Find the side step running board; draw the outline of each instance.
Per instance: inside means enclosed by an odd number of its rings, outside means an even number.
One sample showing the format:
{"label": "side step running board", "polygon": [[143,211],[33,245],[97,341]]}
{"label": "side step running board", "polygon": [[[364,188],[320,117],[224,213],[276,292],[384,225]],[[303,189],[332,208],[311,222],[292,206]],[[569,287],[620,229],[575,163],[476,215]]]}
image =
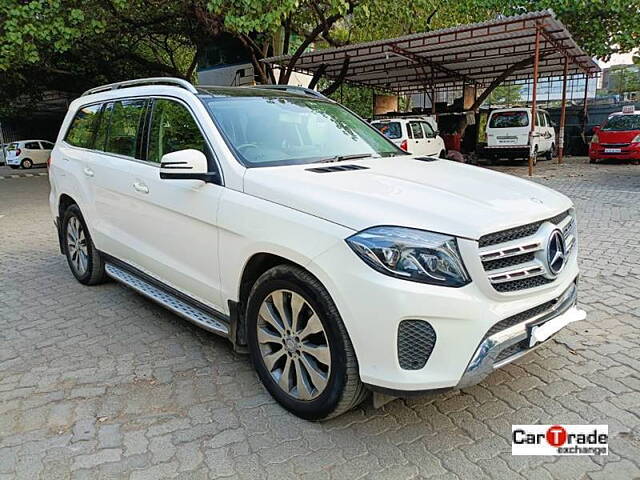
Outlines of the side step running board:
{"label": "side step running board", "polygon": [[202,309],[183,300],[161,288],[118,266],[107,263],[105,266],[105,270],[108,275],[115,280],[131,288],[140,294],[158,303],[169,310],[202,328],[213,333],[226,337],[228,337],[229,329],[227,325],[213,314]]}

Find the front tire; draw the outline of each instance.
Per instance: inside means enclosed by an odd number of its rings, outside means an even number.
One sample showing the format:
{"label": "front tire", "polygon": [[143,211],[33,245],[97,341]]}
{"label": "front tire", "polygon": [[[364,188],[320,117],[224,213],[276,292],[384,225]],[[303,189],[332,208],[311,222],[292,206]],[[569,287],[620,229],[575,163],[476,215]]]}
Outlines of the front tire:
{"label": "front tire", "polygon": [[308,420],[322,420],[337,416],[356,406],[365,398],[367,391],[360,381],[355,353],[338,311],[329,294],[319,281],[308,272],[298,266],[280,265],[265,272],[255,283],[248,298],[246,313],[246,323],[248,344],[252,361],[263,384],[275,399],[285,408],[294,414]]}
{"label": "front tire", "polygon": [[31,169],[33,166],[33,162],[29,159],[23,159],[21,163],[21,167],[24,169]]}
{"label": "front tire", "polygon": [[106,278],[104,262],[94,245],[85,222],[78,206],[74,204],[68,207],[64,214],[61,227],[63,251],[67,259],[70,268],[76,279],[81,283],[87,285],[94,285],[105,282]]}

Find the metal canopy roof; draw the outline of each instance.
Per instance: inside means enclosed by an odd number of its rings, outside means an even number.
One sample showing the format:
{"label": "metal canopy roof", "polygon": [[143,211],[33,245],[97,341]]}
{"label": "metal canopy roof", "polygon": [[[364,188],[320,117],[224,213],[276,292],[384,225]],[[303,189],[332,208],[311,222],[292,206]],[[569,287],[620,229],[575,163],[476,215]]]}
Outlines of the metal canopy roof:
{"label": "metal canopy roof", "polygon": [[[532,60],[506,76],[504,84],[532,78],[536,31],[538,27],[541,33],[539,77],[563,76],[564,60],[568,59],[568,75],[594,75],[601,71],[599,67],[574,41],[564,25],[557,19],[552,11],[547,10],[510,17],[504,17],[485,22],[434,31],[304,53],[295,65],[294,71],[311,74],[319,72],[332,79],[338,78],[347,61],[345,82],[402,93],[422,92],[427,88],[438,90],[452,90],[467,85],[487,86],[515,64]],[[286,65],[291,56],[268,57],[262,61],[275,65]]]}

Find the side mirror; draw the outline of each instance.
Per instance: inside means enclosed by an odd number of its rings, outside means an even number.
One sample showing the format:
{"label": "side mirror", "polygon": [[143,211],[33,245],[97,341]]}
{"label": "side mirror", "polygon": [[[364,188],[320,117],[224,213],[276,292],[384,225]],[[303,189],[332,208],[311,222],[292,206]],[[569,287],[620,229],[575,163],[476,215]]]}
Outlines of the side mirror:
{"label": "side mirror", "polygon": [[214,183],[218,177],[217,172],[208,172],[208,164],[206,156],[200,151],[193,149],[187,149],[165,154],[161,159],[160,174],[160,178],[168,180],[197,180]]}

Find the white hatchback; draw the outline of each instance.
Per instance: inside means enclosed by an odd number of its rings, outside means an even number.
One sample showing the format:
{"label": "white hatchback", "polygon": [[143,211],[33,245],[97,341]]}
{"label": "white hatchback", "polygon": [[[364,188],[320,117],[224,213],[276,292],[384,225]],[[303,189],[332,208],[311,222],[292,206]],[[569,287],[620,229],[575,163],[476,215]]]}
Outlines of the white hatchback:
{"label": "white hatchback", "polygon": [[237,351],[248,352],[263,384],[281,405],[303,418],[318,420],[335,416],[359,404],[372,390],[376,406],[390,397],[471,385],[546,341],[568,323],[584,317],[576,305],[578,267],[575,213],[569,198],[539,184],[489,170],[402,151],[384,135],[340,105],[309,90],[281,91],[267,88],[229,87],[196,88],[182,79],[137,80],[98,88],[71,103],[50,160],[50,207],[58,229],[60,246],[77,281],[92,286],[111,277],[203,328],[227,338]]}
{"label": "white hatchback", "polygon": [[405,117],[401,118],[392,118],[374,121],[370,123],[403,150],[415,154],[433,156],[444,158],[446,157],[446,149],[443,139],[438,135],[437,126],[433,118],[425,117]]}
{"label": "white hatchback", "polygon": [[35,166],[41,166],[46,165],[54,145],[53,143],[45,140],[23,140],[9,144],[6,155],[6,164],[14,169],[20,168],[29,169]]}

